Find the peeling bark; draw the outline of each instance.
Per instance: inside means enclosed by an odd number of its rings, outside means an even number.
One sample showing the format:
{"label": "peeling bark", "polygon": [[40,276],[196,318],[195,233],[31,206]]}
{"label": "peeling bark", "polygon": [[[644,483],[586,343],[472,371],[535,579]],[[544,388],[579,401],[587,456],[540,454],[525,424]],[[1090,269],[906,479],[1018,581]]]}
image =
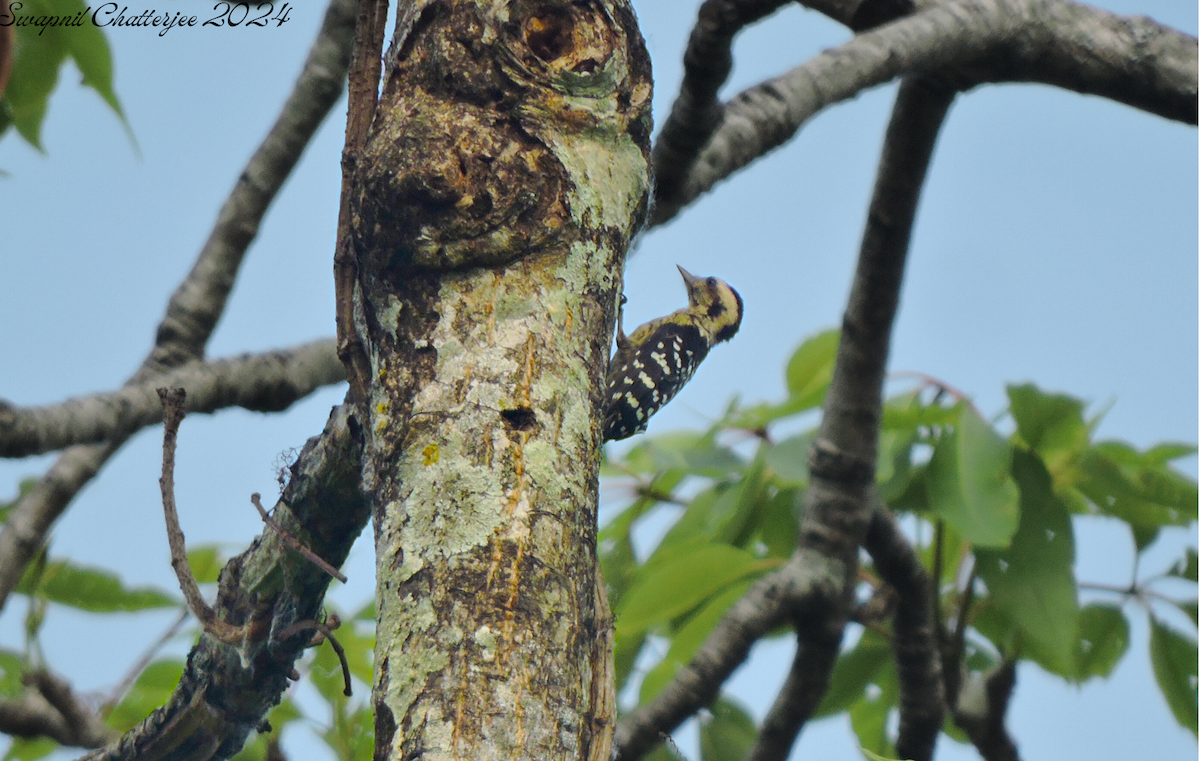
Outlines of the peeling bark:
{"label": "peeling bark", "polygon": [[378,620],[374,693],[377,759],[584,759],[605,746],[613,721],[609,670],[594,661],[596,641],[606,639],[611,623],[597,594],[595,542],[603,383],[626,249],[645,215],[649,187],[650,67],[632,11],[625,0],[583,0],[569,4],[432,0],[401,7],[378,112],[359,167],[352,222],[358,267],[355,326],[371,362],[365,416],[364,488],[373,502],[376,535]]}

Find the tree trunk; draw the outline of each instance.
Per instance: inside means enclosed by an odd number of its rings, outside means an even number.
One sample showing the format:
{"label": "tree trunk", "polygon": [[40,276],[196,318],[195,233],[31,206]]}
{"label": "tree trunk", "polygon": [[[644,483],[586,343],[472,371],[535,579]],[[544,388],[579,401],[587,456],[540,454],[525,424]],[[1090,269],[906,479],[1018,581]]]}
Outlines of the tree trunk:
{"label": "tree trunk", "polygon": [[625,254],[647,208],[651,81],[648,57],[627,0],[565,2],[426,0],[402,5],[369,143],[359,161],[353,221],[358,273],[354,322],[370,363],[365,409],[364,488],[373,501],[377,552],[376,759],[607,759],[611,733],[610,616],[597,587],[595,540],[603,384]]}

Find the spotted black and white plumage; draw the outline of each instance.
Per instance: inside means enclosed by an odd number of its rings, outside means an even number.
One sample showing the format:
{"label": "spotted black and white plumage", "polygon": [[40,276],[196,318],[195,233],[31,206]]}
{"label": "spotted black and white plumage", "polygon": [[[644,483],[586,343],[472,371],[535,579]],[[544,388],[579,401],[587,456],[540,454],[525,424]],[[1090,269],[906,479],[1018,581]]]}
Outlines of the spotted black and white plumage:
{"label": "spotted black and white plumage", "polygon": [[717,278],[697,278],[680,267],[688,293],[689,303],[687,307],[640,326],[627,337],[618,317],[617,350],[609,364],[607,384],[607,406],[604,423],[604,440],[618,440],[645,431],[650,417],[672,399],[691,377],[712,346],[731,338],[740,326],[743,308],[742,300],[735,290]]}

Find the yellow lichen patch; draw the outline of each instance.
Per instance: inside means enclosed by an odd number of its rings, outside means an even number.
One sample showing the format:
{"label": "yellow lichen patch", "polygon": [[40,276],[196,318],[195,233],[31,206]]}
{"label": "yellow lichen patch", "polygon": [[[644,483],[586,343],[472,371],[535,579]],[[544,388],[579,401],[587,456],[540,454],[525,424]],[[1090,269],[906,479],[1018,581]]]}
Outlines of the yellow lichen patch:
{"label": "yellow lichen patch", "polygon": [[425,466],[429,466],[435,464],[439,461],[439,447],[435,444],[429,444],[422,451]]}
{"label": "yellow lichen patch", "polygon": [[376,412],[381,415],[387,415],[390,409],[390,404],[387,400],[379,402],[376,407]]}

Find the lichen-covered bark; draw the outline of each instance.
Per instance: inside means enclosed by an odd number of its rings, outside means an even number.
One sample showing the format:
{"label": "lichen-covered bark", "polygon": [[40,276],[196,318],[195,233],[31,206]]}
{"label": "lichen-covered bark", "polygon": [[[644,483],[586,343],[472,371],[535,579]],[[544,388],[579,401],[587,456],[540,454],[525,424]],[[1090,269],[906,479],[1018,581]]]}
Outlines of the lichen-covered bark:
{"label": "lichen-covered bark", "polygon": [[376,674],[376,759],[584,759],[607,743],[613,703],[595,645],[611,624],[596,596],[595,530],[603,382],[625,251],[645,212],[648,189],[650,65],[627,0],[526,1],[424,0],[401,7],[378,113],[359,165],[353,224],[359,275],[355,320],[370,363],[363,485],[373,501],[378,571]]}

